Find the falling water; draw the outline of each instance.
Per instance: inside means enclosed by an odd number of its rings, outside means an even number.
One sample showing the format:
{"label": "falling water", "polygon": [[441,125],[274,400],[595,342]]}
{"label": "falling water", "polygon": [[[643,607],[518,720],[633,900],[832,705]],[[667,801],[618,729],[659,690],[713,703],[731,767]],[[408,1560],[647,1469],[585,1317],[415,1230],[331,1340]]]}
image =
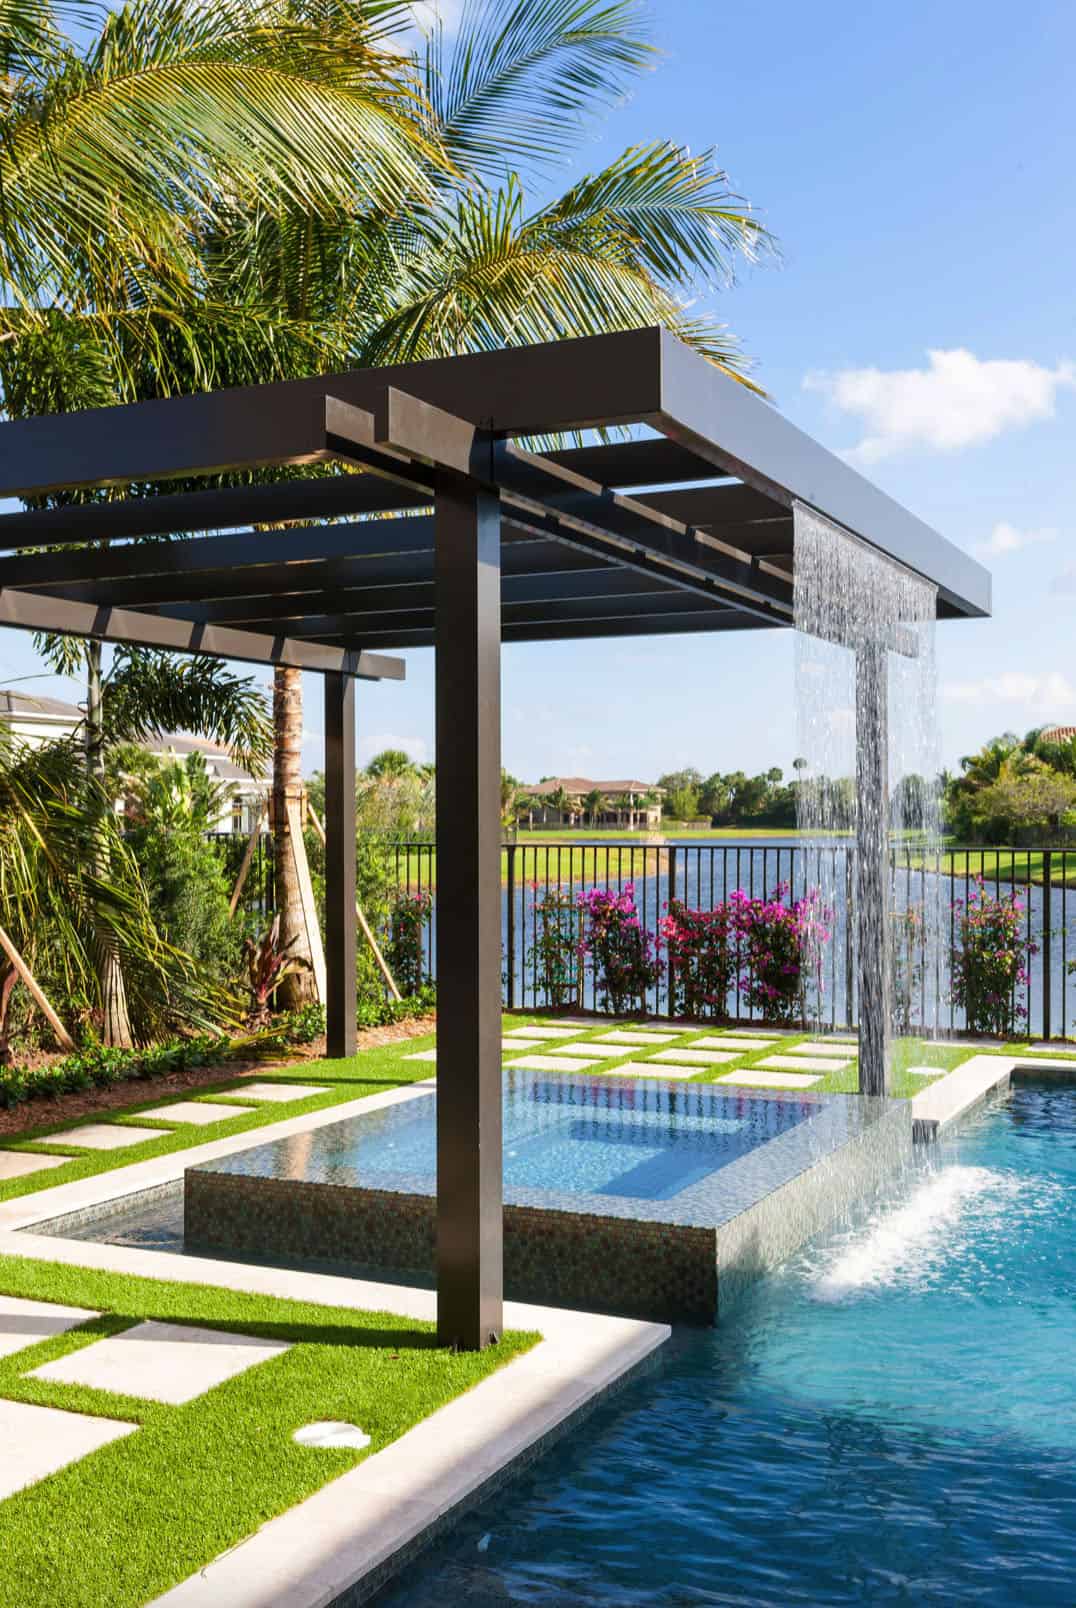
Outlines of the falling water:
{"label": "falling water", "polygon": [[[941,877],[929,873],[940,847],[940,799],[935,660],[936,587],[801,505],[794,509],[798,821],[805,838],[810,877],[837,924],[846,923],[870,953],[881,953],[880,932],[858,928],[851,908],[856,894],[855,834],[887,847],[885,903],[890,957],[888,978],[876,978],[878,1010],[888,1015],[891,1034],[937,1030],[947,989]],[[861,756],[857,783],[857,720],[866,750]],[[857,968],[857,1011],[862,1006]]]}

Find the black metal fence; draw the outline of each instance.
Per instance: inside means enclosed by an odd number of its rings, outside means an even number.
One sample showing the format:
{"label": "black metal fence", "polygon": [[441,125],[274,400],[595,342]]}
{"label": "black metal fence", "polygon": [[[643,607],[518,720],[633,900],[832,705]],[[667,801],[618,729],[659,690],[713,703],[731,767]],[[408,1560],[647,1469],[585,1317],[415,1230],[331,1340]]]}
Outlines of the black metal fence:
{"label": "black metal fence", "polygon": [[[550,1003],[539,952],[543,901],[559,888],[568,897],[597,886],[621,892],[632,883],[641,924],[656,933],[667,904],[674,898],[695,909],[714,909],[739,888],[751,898],[769,895],[783,885],[790,900],[807,896],[818,883],[820,869],[833,906],[822,956],[818,1016],[836,1028],[852,1025],[856,1019],[854,847],[841,841],[822,851],[776,840],[646,845],[624,842],[512,842],[502,849],[503,926],[503,996],[507,1008],[544,1008]],[[939,953],[921,955],[912,1018],[947,1030],[964,1030],[965,1014],[950,998],[947,962],[958,942],[960,911],[979,883],[995,898],[1017,893],[1024,943],[1035,948],[1025,961],[1028,979],[1017,991],[1023,1026],[1036,1038],[1064,1037],[1076,1030],[1076,976],[1070,988],[1069,960],[1076,960],[1076,849],[956,848],[929,855],[914,847],[893,857],[892,872],[895,909],[930,904],[940,912]],[[394,845],[393,862],[397,885],[431,892],[434,906],[425,933],[428,969],[435,976],[436,852],[431,842]],[[596,1008],[594,984],[577,958],[567,988],[572,1000],[585,1008]],[[759,1016],[745,1001],[742,977],[738,970],[726,1003],[732,1020],[751,1021]],[[668,968],[644,1002],[655,1015],[669,1010]],[[927,997],[933,987],[934,1003],[927,1017]]]}

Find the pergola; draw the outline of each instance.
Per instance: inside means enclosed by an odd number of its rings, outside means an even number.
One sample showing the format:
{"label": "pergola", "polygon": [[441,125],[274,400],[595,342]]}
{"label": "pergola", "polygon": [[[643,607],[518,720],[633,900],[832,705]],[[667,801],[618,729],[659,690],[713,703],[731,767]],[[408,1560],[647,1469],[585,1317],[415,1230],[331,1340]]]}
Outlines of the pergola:
{"label": "pergola", "polygon": [[[658,328],[0,424],[0,496],[51,504],[0,517],[0,624],[321,672],[325,678],[328,1052],[342,1056],[355,1051],[355,679],[402,679],[405,666],[387,651],[428,645],[436,648],[438,1080],[438,1322],[442,1342],[477,1348],[500,1331],[502,1304],[500,706],[500,643],[775,628],[793,623],[793,506],[801,503],[937,585],[939,618],[989,614],[990,579],[982,568],[771,408]],[[886,957],[860,948],[861,1088],[885,1091],[885,1030],[872,1006]],[[540,452],[518,442],[622,426],[646,426],[648,436]],[[860,904],[884,901],[884,842],[860,843]],[[859,766],[884,766],[884,743],[859,740]],[[327,465],[321,477],[282,474],[279,466]],[[100,487],[99,497],[65,502],[63,493]]]}

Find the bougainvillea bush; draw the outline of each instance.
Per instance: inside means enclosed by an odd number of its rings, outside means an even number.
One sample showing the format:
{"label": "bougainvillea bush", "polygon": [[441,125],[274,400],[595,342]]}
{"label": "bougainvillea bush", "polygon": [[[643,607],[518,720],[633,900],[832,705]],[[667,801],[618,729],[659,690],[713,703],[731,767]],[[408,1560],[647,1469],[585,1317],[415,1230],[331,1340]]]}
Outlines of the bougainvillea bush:
{"label": "bougainvillea bush", "polygon": [[577,987],[580,935],[580,913],[577,901],[570,887],[556,886],[538,892],[538,884],[534,884],[535,897],[531,907],[533,935],[529,960],[535,995],[541,994],[546,1005],[557,1009],[571,1000]]}
{"label": "bougainvillea bush", "polygon": [[399,990],[405,997],[419,994],[428,982],[424,941],[425,929],[431,915],[433,900],[428,889],[419,892],[401,891],[392,909],[387,960]]}
{"label": "bougainvillea bush", "polygon": [[730,905],[722,904],[711,910],[693,909],[680,900],[670,900],[660,924],[660,934],[666,946],[670,1014],[695,1018],[727,1016],[729,992],[735,981],[737,966],[737,937]]}
{"label": "bougainvillea bush", "polygon": [[780,883],[768,897],[752,897],[737,889],[728,898],[733,927],[740,940],[741,990],[748,1007],[774,1023],[805,1019],[809,991],[822,994],[822,951],[830,935],[831,915],[815,889],[793,903],[786,902],[789,891],[788,883]]}
{"label": "bougainvillea bush", "polygon": [[999,896],[988,893],[980,876],[967,900],[953,900],[954,925],[951,1000],[964,1010],[967,1030],[1003,1037],[1014,1033],[1027,1017],[1027,1006],[1020,992],[1029,985],[1028,960],[1039,948],[1023,931],[1025,904],[1015,893]]}
{"label": "bougainvillea bush", "polygon": [[643,927],[636,907],[634,883],[628,883],[620,890],[596,887],[579,894],[577,902],[583,916],[583,931],[579,941],[579,954],[593,977],[596,999],[600,1007],[618,1014],[628,1009],[645,1009],[647,991],[656,986],[662,974],[662,965],[658,956],[655,934]]}

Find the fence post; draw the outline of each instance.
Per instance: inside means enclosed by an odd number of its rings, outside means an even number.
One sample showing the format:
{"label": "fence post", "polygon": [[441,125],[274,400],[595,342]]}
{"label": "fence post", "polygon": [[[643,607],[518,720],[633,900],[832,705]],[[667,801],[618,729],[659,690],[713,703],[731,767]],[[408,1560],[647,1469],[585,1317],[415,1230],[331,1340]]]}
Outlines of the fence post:
{"label": "fence post", "polygon": [[[1043,892],[1041,960],[1043,985],[1042,1036],[1048,1041],[1052,1035],[1051,987],[1052,981],[1051,950],[1052,926],[1052,855],[1049,849],[1043,851]],[[1029,887],[1029,907],[1031,897]]]}
{"label": "fence post", "polygon": [[846,903],[845,908],[845,975],[847,1028],[852,1029],[855,1025],[855,1004],[854,999],[855,977],[855,929],[853,849],[848,845],[845,852]]}
{"label": "fence post", "polygon": [[515,1007],[515,860],[516,844],[510,841],[506,844],[507,866],[507,925],[506,943],[507,955],[506,968],[507,1010],[512,1011]]}
{"label": "fence post", "polygon": [[[667,902],[670,906],[676,897],[678,850],[670,845],[667,852]],[[674,1015],[676,995],[676,981],[671,956],[667,956],[667,1011],[670,1016]],[[660,998],[656,998],[656,1002],[660,1013]],[[660,982],[655,986],[660,989]]]}

